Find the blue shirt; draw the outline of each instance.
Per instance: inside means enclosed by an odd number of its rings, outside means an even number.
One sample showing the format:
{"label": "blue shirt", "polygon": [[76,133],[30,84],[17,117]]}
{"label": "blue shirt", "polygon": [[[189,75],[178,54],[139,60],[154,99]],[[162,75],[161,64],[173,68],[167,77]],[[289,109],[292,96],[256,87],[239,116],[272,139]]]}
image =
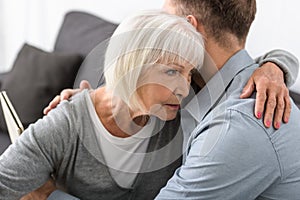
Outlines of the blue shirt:
{"label": "blue shirt", "polygon": [[242,89],[257,66],[245,50],[241,50],[231,57],[216,75],[214,75],[206,85],[184,109],[182,115],[182,126],[186,136],[189,136],[189,131],[197,125],[187,141],[184,163],[175,173],[166,186],[160,192],[156,199],[243,199],[300,199],[300,112],[293,103],[289,124],[283,124],[278,131],[272,128],[266,129],[262,121],[255,118],[253,111],[255,98],[243,99],[238,98]]}

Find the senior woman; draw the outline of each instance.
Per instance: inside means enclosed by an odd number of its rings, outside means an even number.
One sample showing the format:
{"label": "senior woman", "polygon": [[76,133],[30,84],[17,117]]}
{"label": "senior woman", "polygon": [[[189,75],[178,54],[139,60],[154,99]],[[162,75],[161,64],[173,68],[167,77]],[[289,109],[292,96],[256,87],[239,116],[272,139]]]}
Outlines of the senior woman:
{"label": "senior woman", "polygon": [[161,134],[164,122],[175,118],[183,98],[189,94],[192,71],[202,66],[204,51],[202,38],[192,25],[182,18],[155,11],[138,13],[122,22],[110,40],[105,57],[105,73],[106,85],[91,92],[85,90],[77,95],[70,101],[65,101],[46,116],[30,126],[15,143],[10,146],[0,158],[0,199],[17,199],[44,184],[50,177],[54,178],[57,186],[70,194],[83,199],[153,199],[159,191],[166,183],[180,162],[181,148],[181,136],[176,134]]}

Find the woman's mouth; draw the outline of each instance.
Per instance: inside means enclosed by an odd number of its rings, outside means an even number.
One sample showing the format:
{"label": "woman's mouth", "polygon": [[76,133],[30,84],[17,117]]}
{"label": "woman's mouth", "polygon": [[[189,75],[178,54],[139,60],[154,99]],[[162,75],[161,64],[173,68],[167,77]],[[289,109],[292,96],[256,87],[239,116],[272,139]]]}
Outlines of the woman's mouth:
{"label": "woman's mouth", "polygon": [[165,106],[166,106],[171,110],[178,111],[180,108],[180,104],[165,104]]}

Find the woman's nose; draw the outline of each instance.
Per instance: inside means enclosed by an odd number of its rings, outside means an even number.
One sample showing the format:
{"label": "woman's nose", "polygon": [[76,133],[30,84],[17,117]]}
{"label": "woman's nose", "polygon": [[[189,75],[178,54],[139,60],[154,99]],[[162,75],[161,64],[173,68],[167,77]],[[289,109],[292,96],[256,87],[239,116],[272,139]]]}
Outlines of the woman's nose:
{"label": "woman's nose", "polygon": [[186,77],[182,76],[181,76],[178,81],[176,85],[175,92],[174,90],[175,95],[181,98],[180,100],[181,100],[186,97],[188,96],[190,88],[190,82],[191,77],[189,76]]}

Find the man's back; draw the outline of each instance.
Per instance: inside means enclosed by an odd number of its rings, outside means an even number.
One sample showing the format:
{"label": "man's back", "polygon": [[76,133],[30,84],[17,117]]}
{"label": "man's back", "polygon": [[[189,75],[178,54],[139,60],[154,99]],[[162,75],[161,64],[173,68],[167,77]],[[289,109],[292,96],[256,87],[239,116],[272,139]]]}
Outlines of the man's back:
{"label": "man's back", "polygon": [[[280,129],[266,128],[263,123],[263,119],[259,120],[253,115],[254,99],[247,99],[243,100],[239,99],[235,92],[240,92],[240,90],[236,89],[240,83],[239,74],[231,84],[230,88],[236,88],[230,95],[227,101],[227,109],[230,114],[230,128],[234,131],[227,131],[232,135],[229,143],[235,151],[240,152],[246,161],[247,166],[245,171],[240,174],[248,174],[253,183],[258,190],[262,191],[260,197],[270,199],[298,199],[300,195],[300,125],[299,121],[300,117],[300,111],[292,101],[292,109],[290,119],[288,124],[282,124]],[[247,143],[248,147],[239,144],[243,143]],[[241,183],[246,187],[247,187],[247,184]]]}
{"label": "man's back", "polygon": [[[206,83],[206,87],[215,86],[209,89],[204,88],[197,96],[199,109],[198,114],[189,103],[186,109],[197,122],[201,121],[189,138],[185,162],[175,173],[165,188],[161,190],[158,199],[170,198],[215,199],[254,199],[258,198],[285,199],[297,199],[300,195],[300,124],[298,120],[300,116],[300,111],[294,104],[288,125],[284,123],[279,130],[264,127],[263,120],[257,120],[253,113],[255,98],[243,99],[238,98],[242,89],[251,74],[257,67],[246,51],[240,51],[229,60],[220,71],[221,79],[215,79],[216,75],[210,80],[215,84]],[[208,100],[211,104],[204,103]]]}

